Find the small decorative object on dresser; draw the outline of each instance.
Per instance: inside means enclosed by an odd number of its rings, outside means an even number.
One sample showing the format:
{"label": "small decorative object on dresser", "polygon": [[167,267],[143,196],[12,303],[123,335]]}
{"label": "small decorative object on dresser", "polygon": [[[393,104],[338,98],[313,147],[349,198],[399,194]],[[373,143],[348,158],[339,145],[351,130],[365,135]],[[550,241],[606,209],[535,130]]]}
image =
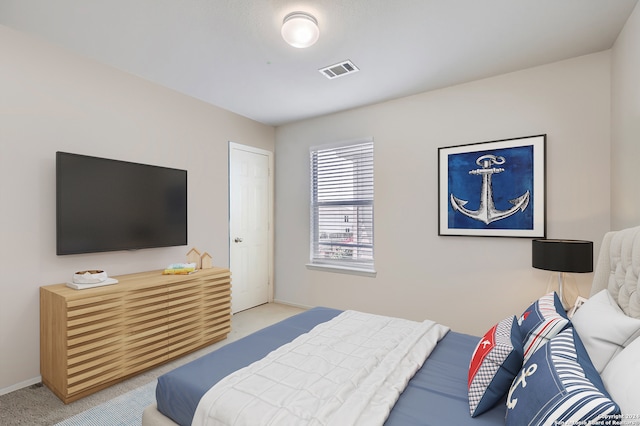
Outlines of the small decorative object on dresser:
{"label": "small decorative object on dresser", "polygon": [[187,258],[186,262],[189,263],[195,263],[196,265],[196,269],[200,269],[201,267],[201,253],[195,247],[188,251],[186,257]]}
{"label": "small decorative object on dresser", "polygon": [[201,268],[204,269],[209,269],[213,267],[213,261],[212,257],[208,252],[204,252],[201,257]]}
{"label": "small decorative object on dresser", "polygon": [[108,277],[108,274],[103,270],[85,270],[83,271],[79,271],[74,273],[72,280],[66,283],[67,287],[79,290],[109,285],[117,284],[118,280]]}

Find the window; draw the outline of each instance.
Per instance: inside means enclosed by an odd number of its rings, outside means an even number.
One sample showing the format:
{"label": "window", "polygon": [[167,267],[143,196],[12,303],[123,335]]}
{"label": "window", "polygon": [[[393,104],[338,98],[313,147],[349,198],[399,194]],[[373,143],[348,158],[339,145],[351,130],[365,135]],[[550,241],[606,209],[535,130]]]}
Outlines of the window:
{"label": "window", "polygon": [[373,243],[373,212],[374,190],[373,155],[373,140],[369,138],[360,140],[311,148],[310,156],[311,164],[311,246],[310,261],[312,266],[325,266],[350,269],[358,271],[373,272],[374,268]]}

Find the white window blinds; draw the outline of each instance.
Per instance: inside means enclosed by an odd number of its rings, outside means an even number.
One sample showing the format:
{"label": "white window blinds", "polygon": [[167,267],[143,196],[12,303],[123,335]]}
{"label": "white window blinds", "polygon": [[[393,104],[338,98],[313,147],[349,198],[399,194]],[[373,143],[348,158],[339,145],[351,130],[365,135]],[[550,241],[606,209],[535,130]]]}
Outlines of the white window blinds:
{"label": "white window blinds", "polygon": [[337,266],[356,269],[373,270],[373,214],[374,194],[373,139],[365,139],[329,146],[313,147],[310,152],[311,164],[311,263]]}

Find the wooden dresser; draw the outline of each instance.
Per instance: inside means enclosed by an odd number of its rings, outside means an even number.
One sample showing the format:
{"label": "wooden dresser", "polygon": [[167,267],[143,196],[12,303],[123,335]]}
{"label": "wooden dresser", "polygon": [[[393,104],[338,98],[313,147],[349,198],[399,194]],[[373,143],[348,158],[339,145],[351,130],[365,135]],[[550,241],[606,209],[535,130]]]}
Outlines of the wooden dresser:
{"label": "wooden dresser", "polygon": [[82,290],[74,290],[63,284],[40,287],[40,369],[43,382],[65,403],[69,403],[134,375],[225,338],[230,331],[231,317],[231,272],[220,267],[198,271],[190,275],[161,275],[162,270],[117,276],[118,284]]}

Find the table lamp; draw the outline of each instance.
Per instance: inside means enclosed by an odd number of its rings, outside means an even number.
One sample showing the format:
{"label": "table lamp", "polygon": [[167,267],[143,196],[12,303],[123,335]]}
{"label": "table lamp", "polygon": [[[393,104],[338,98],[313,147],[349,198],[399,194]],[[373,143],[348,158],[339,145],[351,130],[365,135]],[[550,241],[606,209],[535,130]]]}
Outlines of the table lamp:
{"label": "table lamp", "polygon": [[[567,273],[585,273],[593,271],[593,242],[580,240],[552,239],[536,239],[532,241],[532,265],[534,268],[558,272],[557,279],[558,291],[558,295],[565,309],[570,309],[575,301],[575,297],[573,297],[570,303],[565,296],[565,288]],[[578,292],[574,281],[575,291],[575,296],[577,296]],[[551,281],[549,287],[554,287]]]}

